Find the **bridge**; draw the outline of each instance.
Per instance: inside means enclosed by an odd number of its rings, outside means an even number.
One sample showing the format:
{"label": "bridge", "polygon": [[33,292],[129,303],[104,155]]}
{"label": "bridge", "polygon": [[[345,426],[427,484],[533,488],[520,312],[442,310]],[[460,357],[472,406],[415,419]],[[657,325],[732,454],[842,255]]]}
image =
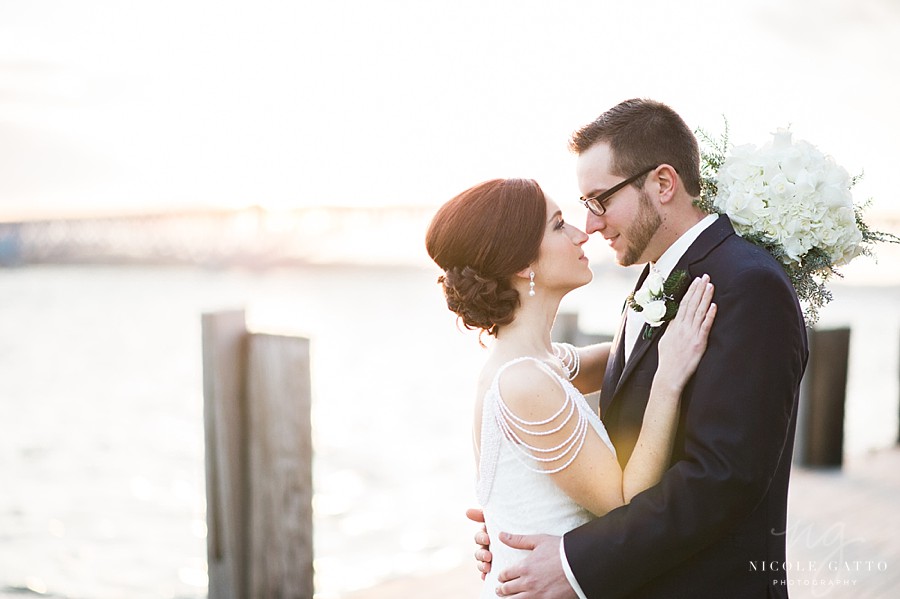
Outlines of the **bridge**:
{"label": "bridge", "polygon": [[241,266],[258,267],[302,263],[360,262],[418,264],[427,259],[424,250],[424,234],[435,207],[398,206],[394,207],[308,207],[285,210],[269,210],[259,207],[230,210],[217,209],[176,212],[57,218],[24,218],[0,221],[0,266],[52,263],[108,263],[191,264],[207,266]]}

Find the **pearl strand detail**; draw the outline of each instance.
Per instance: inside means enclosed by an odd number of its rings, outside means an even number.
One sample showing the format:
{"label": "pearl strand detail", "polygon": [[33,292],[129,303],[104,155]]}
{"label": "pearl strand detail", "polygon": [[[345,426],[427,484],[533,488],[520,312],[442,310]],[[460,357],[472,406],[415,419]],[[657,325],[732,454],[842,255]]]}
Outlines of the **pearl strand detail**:
{"label": "pearl strand detail", "polygon": [[577,350],[572,344],[566,343],[557,343],[555,342],[551,344],[555,356],[560,360],[568,375],[568,380],[574,380],[580,372],[580,356]]}
{"label": "pearl strand detail", "polygon": [[[558,412],[546,420],[535,422],[528,422],[517,417],[500,398],[498,402],[499,413],[496,418],[497,424],[505,436],[511,441],[516,451],[514,455],[526,468],[536,473],[553,474],[564,470],[576,459],[585,441],[587,432],[587,419],[581,411],[576,409],[575,402],[568,394],[566,400]],[[552,448],[544,449],[527,443],[516,433],[516,429],[527,435],[544,436],[558,431],[571,421],[574,412],[578,414],[573,431],[563,442]],[[562,414],[568,407],[569,409],[561,424],[552,430],[540,432],[527,430],[524,426],[538,426],[550,423]],[[566,462],[557,468],[547,469],[531,466],[526,460],[541,463],[555,462],[567,457]],[[539,457],[533,454],[554,454],[547,457]]]}

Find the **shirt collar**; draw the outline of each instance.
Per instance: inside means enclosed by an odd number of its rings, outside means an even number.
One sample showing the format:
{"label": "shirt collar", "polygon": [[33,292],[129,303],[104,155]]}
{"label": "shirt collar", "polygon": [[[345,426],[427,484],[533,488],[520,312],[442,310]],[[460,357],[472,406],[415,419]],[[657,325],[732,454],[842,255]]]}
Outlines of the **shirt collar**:
{"label": "shirt collar", "polygon": [[661,274],[664,279],[668,277],[678,262],[701,233],[714,223],[719,216],[716,214],[710,214],[690,228],[675,241],[662,255],[655,263],[650,263],[651,268],[655,269]]}

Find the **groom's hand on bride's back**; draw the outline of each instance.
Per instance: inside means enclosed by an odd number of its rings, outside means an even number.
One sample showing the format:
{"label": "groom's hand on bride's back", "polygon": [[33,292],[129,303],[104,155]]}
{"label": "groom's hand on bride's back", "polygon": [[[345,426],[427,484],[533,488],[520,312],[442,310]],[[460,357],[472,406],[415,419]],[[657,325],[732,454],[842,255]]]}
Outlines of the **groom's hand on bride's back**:
{"label": "groom's hand on bride's back", "polygon": [[482,523],[482,526],[474,536],[475,542],[478,546],[474,554],[477,562],[477,568],[481,573],[482,579],[485,579],[486,575],[491,569],[491,564],[492,556],[489,550],[490,540],[484,524],[484,515],[482,510],[477,508],[471,508],[466,511],[466,516],[471,520],[478,523]]}
{"label": "groom's hand on bride's back", "polygon": [[517,535],[501,532],[499,541],[515,549],[525,550],[530,552],[527,556],[499,573],[497,579],[500,584],[495,592],[501,597],[512,596],[523,599],[578,599],[565,574],[560,553],[560,537],[548,535]]}

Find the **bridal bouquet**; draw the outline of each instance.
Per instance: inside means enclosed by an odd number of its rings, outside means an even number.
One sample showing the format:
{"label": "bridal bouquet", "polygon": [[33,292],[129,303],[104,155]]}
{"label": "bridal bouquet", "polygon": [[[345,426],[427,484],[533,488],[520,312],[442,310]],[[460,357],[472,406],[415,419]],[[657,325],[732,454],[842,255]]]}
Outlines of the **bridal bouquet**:
{"label": "bridal bouquet", "polygon": [[862,221],[862,207],[853,203],[851,189],[859,177],[850,177],[847,171],[813,145],[803,140],[793,141],[791,131],[779,128],[771,142],[759,147],[750,144],[730,148],[726,122],[725,135],[718,141],[698,130],[703,147],[701,153],[701,198],[697,203],[704,211],[728,215],[739,235],[766,249],[782,264],[793,283],[804,309],[804,315],[808,325],[816,323],[819,309],[833,298],[825,285],[832,275],[840,275],[836,269],[860,255],[871,255],[869,244],[880,241],[899,242],[900,238],[890,234],[873,231]]}

